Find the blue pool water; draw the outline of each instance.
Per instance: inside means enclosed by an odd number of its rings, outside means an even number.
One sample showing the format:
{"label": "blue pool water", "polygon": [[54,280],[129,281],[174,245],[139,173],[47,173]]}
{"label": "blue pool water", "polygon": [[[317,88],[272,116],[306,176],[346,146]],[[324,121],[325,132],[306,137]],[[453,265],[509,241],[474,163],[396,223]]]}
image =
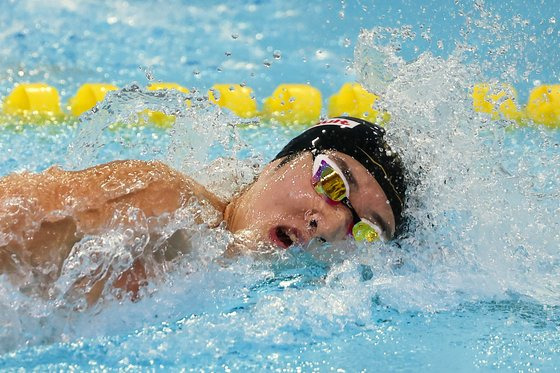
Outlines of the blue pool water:
{"label": "blue pool water", "polygon": [[[472,110],[469,90],[476,82],[497,80],[513,83],[523,104],[534,84],[559,82],[560,3],[552,0],[531,5],[493,1],[349,2],[252,1],[234,5],[228,2],[156,1],[125,2],[63,1],[54,3],[28,0],[1,4],[0,94],[6,96],[16,82],[42,81],[58,88],[64,102],[86,81],[117,83],[124,90],[110,93],[95,113],[86,114],[80,122],[51,126],[8,125],[0,131],[0,174],[24,170],[40,171],[55,163],[73,170],[121,158],[159,159],[193,176],[225,196],[249,182],[256,171],[301,129],[266,125],[236,126],[240,119],[207,104],[203,95],[216,82],[245,82],[262,100],[281,82],[308,82],[330,96],[345,82],[356,80],[382,96],[380,107],[392,113],[387,138],[401,152],[411,179],[408,212],[412,226],[403,238],[388,244],[358,245],[350,243],[295,249],[262,257],[220,258],[231,236],[226,230],[195,226],[196,242],[194,252],[168,265],[135,303],[106,295],[106,301],[86,310],[78,300],[57,294],[48,301],[18,292],[5,277],[0,278],[0,369],[53,370],[154,369],[328,371],[466,371],[481,370],[556,371],[560,362],[560,132],[539,127],[512,128],[507,121],[493,121]],[[127,245],[126,233],[115,230],[83,244],[84,255],[100,252],[118,263]],[[130,126],[144,108],[179,114],[172,129]],[[150,80],[175,81],[193,90],[193,108],[181,105],[185,97],[173,91],[158,96],[143,89]],[[54,287],[61,295],[80,273],[68,263]],[[170,228],[194,225],[187,214],[170,223]],[[232,163],[239,173],[231,176]]]}

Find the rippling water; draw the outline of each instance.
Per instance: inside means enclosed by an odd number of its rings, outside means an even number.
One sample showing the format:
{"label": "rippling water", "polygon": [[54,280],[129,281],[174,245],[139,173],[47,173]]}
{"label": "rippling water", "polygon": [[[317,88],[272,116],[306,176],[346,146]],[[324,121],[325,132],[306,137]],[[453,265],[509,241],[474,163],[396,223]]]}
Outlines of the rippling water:
{"label": "rippling water", "polygon": [[[558,70],[548,63],[558,51],[544,52],[546,41],[556,41],[558,29],[549,8],[540,5],[530,17],[515,9],[476,1],[475,6],[453,5],[448,36],[434,1],[417,8],[408,4],[382,10],[391,27],[377,27],[366,20],[376,6],[335,3],[313,12],[320,17],[300,26],[302,13],[316,8],[256,1],[234,10],[221,3],[207,8],[176,3],[174,12],[142,3],[93,6],[64,2],[59,5],[13,5],[15,14],[41,14],[53,6],[60,18],[49,18],[37,26],[51,33],[7,32],[8,51],[29,70],[35,61],[22,52],[54,35],[72,36],[63,28],[81,20],[79,8],[94,9],[92,20],[100,26],[97,34],[76,33],[79,47],[72,49],[61,40],[61,57],[46,46],[37,57],[36,77],[56,81],[64,75],[70,91],[84,77],[117,81],[126,88],[109,94],[107,100],[73,127],[12,128],[1,131],[1,173],[24,169],[41,170],[55,162],[74,169],[122,157],[162,160],[227,196],[252,180],[252,176],[300,129],[264,126],[237,127],[238,119],[205,103],[203,88],[189,97],[196,105],[185,107],[183,93],[150,93],[131,81],[145,79],[137,65],[152,65],[158,79],[180,80],[176,72],[195,67],[202,77],[191,74],[181,82],[205,86],[217,75],[216,66],[224,65],[225,75],[234,79],[245,70],[228,70],[227,43],[254,35],[238,48],[249,51],[243,64],[258,60],[243,78],[258,85],[255,90],[264,93],[277,78],[260,65],[269,48],[282,50],[282,59],[274,66],[285,81],[305,77],[324,90],[354,76],[366,87],[383,95],[378,106],[391,114],[387,140],[403,155],[411,183],[408,203],[409,227],[404,237],[388,244],[362,245],[347,243],[295,249],[262,257],[222,258],[231,236],[226,230],[194,225],[188,208],[169,219],[163,229],[190,227],[195,238],[194,251],[162,266],[158,279],[150,283],[139,302],[115,299],[108,288],[105,302],[83,310],[80,301],[64,296],[65,285],[88,269],[66,262],[67,271],[56,285],[62,295],[47,301],[20,293],[4,278],[0,279],[0,368],[85,369],[159,367],[163,368],[254,369],[440,370],[509,369],[536,371],[557,369],[560,353],[560,132],[534,126],[514,128],[507,121],[492,121],[471,109],[471,85],[489,77],[516,78],[523,88],[529,79],[558,80]],[[127,261],[127,232],[115,230],[81,244],[94,252],[103,252],[107,262]],[[132,126],[145,108],[178,116],[172,130]],[[310,33],[274,33],[272,24],[288,20]],[[189,46],[189,27],[224,38],[205,44],[203,37]],[[256,15],[273,14],[271,25],[261,25],[248,17],[252,8]],[[92,67],[108,64],[95,73],[78,52],[91,48]],[[107,31],[116,28],[115,40],[130,42],[121,49],[110,41]],[[303,57],[286,52],[294,41],[301,45]],[[136,26],[148,12],[155,12],[152,23]],[[312,39],[324,33],[329,36],[325,48]],[[510,49],[500,54],[498,47],[519,44],[519,54]],[[126,48],[138,49],[127,66]],[[153,50],[172,38],[171,48]],[[51,58],[56,69],[44,73]],[[352,26],[335,38],[347,21]],[[493,75],[501,64],[504,76]],[[129,26],[146,34],[130,34]],[[14,81],[18,72],[5,70]],[[214,27],[205,28],[199,16]],[[69,69],[75,61],[81,72]],[[220,27],[211,22],[221,16]],[[198,64],[188,65],[194,55]],[[538,58],[522,61],[536,53]]]}

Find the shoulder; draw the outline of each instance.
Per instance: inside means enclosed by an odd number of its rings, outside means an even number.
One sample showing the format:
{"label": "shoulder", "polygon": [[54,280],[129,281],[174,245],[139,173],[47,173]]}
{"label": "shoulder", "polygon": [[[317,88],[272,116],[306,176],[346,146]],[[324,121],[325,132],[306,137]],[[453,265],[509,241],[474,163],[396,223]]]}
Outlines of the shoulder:
{"label": "shoulder", "polygon": [[136,194],[140,197],[155,201],[165,199],[179,200],[186,201],[193,196],[210,202],[217,210],[222,211],[225,207],[225,202],[190,177],[159,161],[124,160],[111,162],[84,170],[87,179],[95,179],[97,184],[101,186],[105,195],[109,195],[113,198],[117,196]]}
{"label": "shoulder", "polygon": [[184,177],[184,175],[164,163],[160,161],[125,160],[118,160],[95,166],[79,171],[73,171],[76,173],[85,173],[95,175],[104,176],[117,175],[126,177],[128,176],[132,177],[145,176],[152,178],[156,178],[175,177],[179,178]]}

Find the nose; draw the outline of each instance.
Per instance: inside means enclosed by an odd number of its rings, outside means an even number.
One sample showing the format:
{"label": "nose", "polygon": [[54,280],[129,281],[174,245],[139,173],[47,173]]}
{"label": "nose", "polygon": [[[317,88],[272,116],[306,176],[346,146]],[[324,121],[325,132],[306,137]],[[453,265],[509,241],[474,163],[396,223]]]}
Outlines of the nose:
{"label": "nose", "polygon": [[309,233],[312,238],[320,237],[327,241],[332,241],[343,240],[347,234],[351,219],[351,215],[342,204],[333,205],[329,205],[325,202],[324,208],[312,210],[307,212],[305,218],[307,222]]}

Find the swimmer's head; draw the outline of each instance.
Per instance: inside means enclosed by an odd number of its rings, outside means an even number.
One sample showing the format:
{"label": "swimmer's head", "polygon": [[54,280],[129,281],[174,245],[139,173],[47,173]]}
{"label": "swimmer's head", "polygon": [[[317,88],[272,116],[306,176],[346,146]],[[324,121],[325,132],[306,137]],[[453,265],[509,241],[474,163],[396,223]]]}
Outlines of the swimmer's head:
{"label": "swimmer's head", "polygon": [[[399,157],[387,144],[384,139],[385,130],[364,120],[347,117],[340,117],[325,120],[307,130],[289,142],[263,171],[256,181],[240,196],[230,211],[226,211],[226,218],[231,231],[248,230],[255,232],[255,239],[266,241],[285,247],[295,244],[304,244],[316,237],[329,241],[336,241],[352,235],[357,238],[365,234],[376,233],[384,240],[388,240],[398,233],[403,221],[402,217],[405,195],[404,171]],[[367,230],[368,225],[375,229]]]}
{"label": "swimmer's head", "polygon": [[309,129],[290,141],[278,154],[275,159],[289,157],[306,150],[310,151],[315,154],[330,150],[346,154],[358,161],[372,175],[382,188],[392,209],[397,228],[401,223],[406,189],[403,165],[397,153],[393,152],[384,139],[385,132],[383,128],[362,119],[347,117],[337,117],[324,120]]}

